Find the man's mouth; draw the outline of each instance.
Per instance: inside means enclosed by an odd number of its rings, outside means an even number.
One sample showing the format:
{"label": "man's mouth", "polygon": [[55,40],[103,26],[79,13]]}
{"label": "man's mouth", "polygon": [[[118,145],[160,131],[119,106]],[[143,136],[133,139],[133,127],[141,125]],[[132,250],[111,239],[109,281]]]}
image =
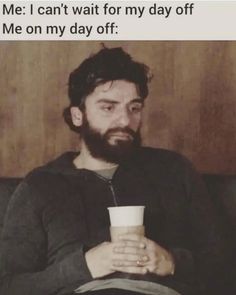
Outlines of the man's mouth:
{"label": "man's mouth", "polygon": [[112,133],[108,136],[116,139],[126,140],[130,140],[133,139],[132,135],[128,133],[124,132],[115,132],[113,133]]}

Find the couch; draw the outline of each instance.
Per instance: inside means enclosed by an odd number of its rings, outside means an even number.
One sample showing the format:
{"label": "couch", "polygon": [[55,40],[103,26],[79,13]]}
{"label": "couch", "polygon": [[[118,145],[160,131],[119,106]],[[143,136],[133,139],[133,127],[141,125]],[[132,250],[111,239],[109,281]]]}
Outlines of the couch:
{"label": "couch", "polygon": [[[226,238],[231,245],[232,249],[236,249],[236,175],[222,175],[204,174],[202,176],[211,197],[218,211],[222,218],[226,232]],[[9,200],[16,187],[21,179],[19,178],[0,178],[0,232],[1,232],[4,220],[4,217]],[[232,265],[229,267],[229,271],[226,273],[221,285],[222,289],[213,290],[211,293],[210,289],[208,293],[204,295],[232,295],[236,294],[236,290],[234,282],[236,278],[236,263],[233,261]],[[0,240],[0,249],[1,247],[1,238]],[[231,259],[234,260],[234,255]]]}

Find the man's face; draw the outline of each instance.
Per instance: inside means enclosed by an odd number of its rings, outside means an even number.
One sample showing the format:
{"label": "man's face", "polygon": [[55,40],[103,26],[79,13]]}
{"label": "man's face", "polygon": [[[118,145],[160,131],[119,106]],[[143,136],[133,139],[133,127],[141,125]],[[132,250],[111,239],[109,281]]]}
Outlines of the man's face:
{"label": "man's face", "polygon": [[90,95],[86,97],[85,104],[85,110],[82,114],[81,135],[88,149],[93,157],[102,159],[109,162],[117,163],[129,155],[134,149],[136,147],[140,145],[140,135],[141,115],[143,107],[143,101],[139,96],[135,84],[122,80],[117,80],[115,81],[106,83],[98,86]]}

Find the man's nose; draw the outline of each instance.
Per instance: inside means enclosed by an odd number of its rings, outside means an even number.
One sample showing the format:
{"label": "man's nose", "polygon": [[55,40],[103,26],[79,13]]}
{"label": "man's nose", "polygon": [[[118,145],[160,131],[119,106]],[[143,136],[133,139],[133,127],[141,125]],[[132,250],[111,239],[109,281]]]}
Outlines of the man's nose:
{"label": "man's nose", "polygon": [[130,122],[130,118],[129,114],[127,110],[124,110],[120,112],[118,117],[117,118],[117,122],[120,127],[124,127],[129,126]]}

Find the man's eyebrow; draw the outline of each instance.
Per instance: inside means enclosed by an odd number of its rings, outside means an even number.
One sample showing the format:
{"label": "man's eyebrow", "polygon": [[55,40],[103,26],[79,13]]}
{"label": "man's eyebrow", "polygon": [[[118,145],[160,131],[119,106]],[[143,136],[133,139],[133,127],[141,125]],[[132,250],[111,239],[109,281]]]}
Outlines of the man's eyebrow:
{"label": "man's eyebrow", "polygon": [[140,98],[136,98],[132,100],[131,99],[130,103],[139,103],[143,105],[144,103],[144,99]]}
{"label": "man's eyebrow", "polygon": [[109,99],[98,99],[100,100],[96,101],[96,103],[108,103],[117,104],[120,102],[115,100]]}
{"label": "man's eyebrow", "polygon": [[[96,100],[96,103],[104,103],[119,104],[120,102],[121,101],[111,99],[107,99],[103,98],[101,100],[100,98],[97,102]],[[144,104],[144,100],[141,98],[135,98],[128,103],[137,103]]]}

